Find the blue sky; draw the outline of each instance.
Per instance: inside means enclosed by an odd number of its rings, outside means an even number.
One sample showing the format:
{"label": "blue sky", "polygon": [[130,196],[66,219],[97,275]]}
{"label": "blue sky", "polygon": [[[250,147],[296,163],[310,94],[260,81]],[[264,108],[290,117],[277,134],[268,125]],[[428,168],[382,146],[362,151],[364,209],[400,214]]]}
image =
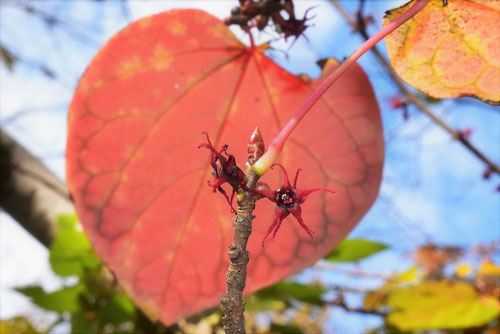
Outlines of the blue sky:
{"label": "blue sky", "polygon": [[[393,249],[362,263],[364,270],[380,272],[402,271],[409,267],[408,251],[425,242],[466,246],[500,239],[500,195],[494,191],[500,182],[499,176],[485,182],[481,177],[485,165],[416,110],[410,107],[410,120],[405,122],[400,113],[389,108],[389,101],[396,89],[369,53],[359,60],[373,84],[382,113],[387,144],[384,177],[379,200],[350,235],[389,243]],[[0,121],[5,129],[44,161],[59,177],[64,178],[64,154],[67,108],[78,79],[97,50],[107,39],[127,24],[129,15],[132,20],[173,7],[191,7],[202,8],[221,18],[225,17],[236,1],[130,1],[128,15],[118,2],[105,3],[86,1],[34,1],[29,4],[45,12],[57,15],[63,20],[54,27],[49,27],[41,20],[26,14],[19,2],[9,1],[2,5],[0,13],[0,42],[27,62],[19,62],[12,73],[0,65]],[[8,289],[14,286],[41,282],[49,289],[57,287],[58,282],[50,275],[46,251],[4,214],[0,215],[0,259],[2,267],[0,274],[0,317],[4,318],[26,310],[28,302]],[[313,27],[306,32],[310,42],[300,38],[290,50],[288,59],[280,52],[269,52],[269,56],[293,73],[307,73],[312,76],[319,76],[319,68],[314,64],[317,59],[328,57],[345,58],[361,44],[361,38],[350,33],[350,29],[326,1],[298,1],[296,5],[299,16],[309,7],[318,5],[310,14],[316,14]],[[494,161],[500,162],[500,114],[498,109],[469,98],[456,100],[447,100],[433,106],[433,110],[454,127],[475,129],[470,140]],[[371,28],[372,34],[380,25],[383,12],[406,1],[367,1],[365,12],[374,15],[377,24]],[[43,75],[38,62],[46,64],[56,75],[55,80]],[[357,5],[357,1],[343,1],[344,7],[353,13]],[[345,282],[345,277],[332,275],[324,278],[332,281]],[[289,49],[284,43],[276,43],[273,47]],[[41,322],[46,321],[46,314],[37,313]],[[313,276],[318,273],[308,271],[301,278]],[[385,47],[382,42],[379,47],[385,54]],[[237,37],[243,36],[242,32],[235,30]],[[261,35],[261,40],[266,40],[267,35]]]}

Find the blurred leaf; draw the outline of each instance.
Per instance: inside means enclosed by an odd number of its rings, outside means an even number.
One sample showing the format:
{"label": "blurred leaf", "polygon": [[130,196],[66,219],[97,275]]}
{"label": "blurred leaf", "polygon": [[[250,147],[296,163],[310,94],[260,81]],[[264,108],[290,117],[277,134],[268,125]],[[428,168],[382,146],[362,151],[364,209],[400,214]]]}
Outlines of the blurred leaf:
{"label": "blurred leaf", "polygon": [[71,287],[66,287],[50,293],[45,292],[41,286],[29,286],[21,288],[16,288],[15,290],[30,298],[33,303],[42,308],[49,311],[62,312],[75,312],[79,310],[79,295],[85,288],[83,285],[79,284]]}
{"label": "blurred leaf", "polygon": [[0,57],[2,61],[6,66],[9,71],[12,71],[18,59],[18,58],[7,49],[1,44],[0,45]]}
{"label": "blurred leaf", "polygon": [[424,95],[425,100],[429,103],[432,104],[437,104],[442,102],[444,100],[436,98],[435,98],[431,96],[427,95]]}
{"label": "blurred leaf", "polygon": [[425,245],[418,247],[415,252],[415,262],[424,268],[427,274],[430,275],[440,274],[446,264],[457,261],[463,254],[463,250],[458,247],[443,246],[439,246],[432,244],[425,244]]}
{"label": "blurred leaf", "polygon": [[472,266],[469,264],[465,263],[461,263],[456,266],[456,275],[461,278],[463,278],[467,276],[472,270]]}
{"label": "blurred leaf", "polygon": [[97,322],[94,321],[95,315],[90,312],[79,312],[71,315],[71,333],[96,333],[97,326]]}
{"label": "blurred leaf", "polygon": [[135,313],[135,306],[128,296],[124,294],[117,294],[105,300],[105,304],[97,311],[97,316],[101,322],[106,323],[111,323],[116,325],[124,322],[132,320]]}
{"label": "blurred leaf", "polygon": [[472,285],[464,282],[451,283],[447,281],[430,281],[405,289],[396,290],[388,297],[388,305],[396,309],[388,315],[387,321],[401,330],[408,330],[449,329],[474,327],[483,325],[495,319],[500,314],[500,305],[495,298],[484,296],[478,296]]}
{"label": "blurred leaf", "polygon": [[273,333],[293,334],[303,334],[303,331],[298,327],[294,325],[290,324],[282,324],[272,323],[270,327],[270,332]]}
{"label": "blurred leaf", "polygon": [[480,266],[479,271],[478,269],[478,274],[483,275],[496,276],[500,276],[500,267],[498,266],[494,263],[489,261],[483,261]]}
{"label": "blurred leaf", "polygon": [[38,333],[31,323],[25,318],[20,316],[19,316],[6,320],[0,320],[0,334],[34,334]]}
{"label": "blurred leaf", "polygon": [[477,274],[474,280],[474,284],[475,286],[481,294],[493,296],[500,298],[500,267],[490,261],[483,261],[478,269]]}
{"label": "blurred leaf", "polygon": [[92,249],[78,221],[77,215],[62,215],[58,218],[57,227],[58,228],[56,237],[50,248],[49,260],[52,268],[55,273],[60,276],[71,276],[76,275],[80,276],[84,274],[85,269],[92,269],[97,267],[101,264],[99,259]]}
{"label": "blurred leaf", "polygon": [[416,264],[408,270],[402,273],[397,275],[398,280],[404,283],[413,283],[417,282],[420,277],[419,268]]}
{"label": "blurred leaf", "polygon": [[384,244],[364,239],[346,239],[339,244],[336,248],[325,257],[325,259],[330,261],[337,262],[355,262],[388,248],[388,246]]}
{"label": "blurred leaf", "polygon": [[371,291],[366,294],[364,299],[363,304],[364,309],[369,310],[377,310],[386,305],[387,298],[392,291],[396,288],[396,283],[389,281],[376,290]]}
{"label": "blurred leaf", "polygon": [[363,303],[363,307],[368,310],[379,310],[386,305],[388,296],[396,289],[400,289],[402,285],[414,284],[420,280],[421,276],[420,270],[419,266],[415,265],[406,271],[399,274],[393,276],[385,282],[385,284],[375,290],[369,292],[365,295]]}
{"label": "blurred leaf", "polygon": [[285,301],[290,298],[293,298],[299,301],[315,305],[323,305],[324,303],[321,298],[326,291],[324,288],[318,285],[304,284],[293,282],[280,282],[254,293],[258,298],[272,300],[278,300]]}
{"label": "blurred leaf", "polygon": [[247,311],[258,312],[270,310],[280,310],[286,308],[288,304],[283,300],[283,298],[261,297],[256,294],[253,294],[245,298],[245,310]]}

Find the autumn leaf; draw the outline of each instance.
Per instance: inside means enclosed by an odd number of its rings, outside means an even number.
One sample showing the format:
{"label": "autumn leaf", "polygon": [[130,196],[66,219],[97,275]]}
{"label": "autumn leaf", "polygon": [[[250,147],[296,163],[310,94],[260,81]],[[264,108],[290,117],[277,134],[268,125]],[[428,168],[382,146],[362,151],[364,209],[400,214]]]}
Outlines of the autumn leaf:
{"label": "autumn leaf", "polygon": [[[388,54],[394,69],[403,80],[414,87],[435,98],[450,98],[464,96],[472,96],[491,104],[500,104],[500,39],[498,35],[500,28],[500,2],[485,0],[449,0],[447,6],[443,6],[443,0],[430,0],[426,7],[412,19],[385,38]],[[411,6],[413,1],[400,8],[388,11],[384,19],[384,25],[388,24]]]}
{"label": "autumn leaf", "polygon": [[493,320],[500,314],[500,304],[494,297],[478,295],[473,286],[465,282],[459,282],[451,283],[445,280],[424,282],[418,285],[397,290],[389,296],[388,305],[395,309],[387,317],[388,322],[402,331],[440,329],[466,328],[484,325]]}
{"label": "autumn leaf", "polygon": [[[98,52],[80,81],[70,106],[67,148],[67,178],[77,212],[92,245],[129,295],[151,318],[169,324],[217,304],[217,296],[225,290],[224,274],[228,266],[226,252],[232,236],[231,213],[226,201],[206,186],[212,170],[207,152],[196,148],[206,138],[200,133],[207,130],[217,148],[226,143],[241,167],[246,160],[246,143],[257,125],[269,143],[323,79],[310,80],[292,75],[263,55],[264,47],[247,48],[216,18],[199,10],[173,10],[137,21],[118,33]],[[316,234],[312,241],[293,220],[285,220],[277,240],[262,249],[261,242],[273,218],[274,208],[270,201],[258,201],[249,246],[250,255],[246,293],[250,293],[300,271],[324,256],[344,238],[370,207],[378,193],[383,161],[383,140],[379,111],[370,83],[360,67],[354,65],[321,99],[290,138],[280,158],[281,163],[292,168],[305,169],[299,186],[330,187],[336,191],[335,196],[320,194],[309,199],[303,210],[303,218]],[[281,183],[272,172],[263,179],[273,187]],[[338,64],[331,59],[325,66],[323,77],[332,71]]]}

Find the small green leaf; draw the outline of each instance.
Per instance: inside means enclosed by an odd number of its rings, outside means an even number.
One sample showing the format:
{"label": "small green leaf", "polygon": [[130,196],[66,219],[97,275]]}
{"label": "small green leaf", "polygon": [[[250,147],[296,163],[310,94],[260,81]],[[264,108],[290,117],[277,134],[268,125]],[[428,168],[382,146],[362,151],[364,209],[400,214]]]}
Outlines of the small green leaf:
{"label": "small green leaf", "polygon": [[75,312],[79,310],[79,296],[85,288],[83,285],[79,284],[71,287],[66,287],[48,294],[41,286],[29,286],[15,289],[17,291],[30,298],[33,303],[42,308],[49,311],[61,312]]}
{"label": "small green leaf", "polygon": [[464,282],[451,283],[444,280],[426,282],[409,288],[396,290],[388,299],[388,305],[394,309],[387,317],[388,322],[401,330],[455,329],[482,326],[497,318],[500,313],[500,303],[492,296],[479,296],[471,284]]}
{"label": "small green leaf", "polygon": [[282,324],[272,323],[270,327],[270,332],[273,333],[293,334],[303,334],[303,331],[298,327],[294,325],[290,324]]}
{"label": "small green leaf", "polygon": [[58,231],[55,239],[50,248],[49,260],[52,268],[55,273],[60,276],[82,276],[86,269],[92,269],[97,267],[101,264],[99,259],[92,249],[88,240],[83,232],[76,215],[61,215],[57,222]]}
{"label": "small green leaf", "polygon": [[117,325],[124,322],[129,321],[133,319],[134,313],[136,311],[134,303],[130,299],[129,297],[124,294],[116,294],[107,299],[105,304],[97,311],[97,316],[102,323],[111,323]]}
{"label": "small green leaf", "polygon": [[285,308],[289,305],[281,297],[281,301],[279,298],[259,297],[257,294],[253,294],[245,298],[245,311],[258,312],[272,310],[280,310]]}
{"label": "small green leaf", "polygon": [[334,262],[355,262],[365,258],[378,252],[384,250],[389,247],[385,244],[364,239],[346,239],[339,244],[336,248],[325,257],[325,259]]}
{"label": "small green leaf", "polygon": [[315,305],[323,305],[322,296],[326,291],[323,287],[316,285],[296,283],[297,282],[280,282],[263,289],[254,294],[260,298],[264,298],[287,301],[288,299],[293,298],[299,301]]}
{"label": "small green leaf", "polygon": [[98,324],[93,317],[93,314],[90,312],[78,312],[71,315],[71,333],[98,333]]}

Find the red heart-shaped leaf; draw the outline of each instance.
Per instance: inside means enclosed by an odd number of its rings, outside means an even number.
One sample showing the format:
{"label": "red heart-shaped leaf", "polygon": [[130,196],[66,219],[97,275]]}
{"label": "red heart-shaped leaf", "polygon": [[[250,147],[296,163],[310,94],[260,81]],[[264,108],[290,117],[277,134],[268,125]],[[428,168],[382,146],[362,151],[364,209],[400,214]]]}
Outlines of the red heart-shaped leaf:
{"label": "red heart-shaped leaf", "polygon": [[[127,292],[150,317],[168,324],[217,304],[217,296],[225,290],[224,274],[228,266],[226,255],[232,232],[230,207],[221,195],[212,193],[206,182],[212,177],[208,151],[196,149],[206,138],[200,133],[207,130],[217,148],[226,143],[241,167],[246,160],[246,147],[250,135],[257,125],[269,143],[322,79],[310,81],[290,74],[263,55],[261,48],[247,48],[237,40],[222,22],[209,14],[195,10],[173,10],[134,22],[116,35],[100,50],[81,79],[70,108],[67,150],[67,178],[77,211],[93,246]],[[299,167],[305,169],[298,186],[308,188],[320,186],[333,188],[337,194],[317,193],[303,205],[303,219],[316,235],[312,241],[292,218],[286,219],[275,242],[261,248],[261,241],[273,218],[274,208],[270,201],[259,201],[249,243],[250,257],[246,293],[251,292],[298,272],[325,255],[354,227],[371,205],[378,192],[383,160],[383,140],[379,110],[370,84],[362,70],[356,64],[320,100],[291,136],[279,159],[292,173]],[[262,179],[272,186],[279,185],[279,174],[272,171]],[[328,61],[324,75],[337,67],[336,61]]]}

